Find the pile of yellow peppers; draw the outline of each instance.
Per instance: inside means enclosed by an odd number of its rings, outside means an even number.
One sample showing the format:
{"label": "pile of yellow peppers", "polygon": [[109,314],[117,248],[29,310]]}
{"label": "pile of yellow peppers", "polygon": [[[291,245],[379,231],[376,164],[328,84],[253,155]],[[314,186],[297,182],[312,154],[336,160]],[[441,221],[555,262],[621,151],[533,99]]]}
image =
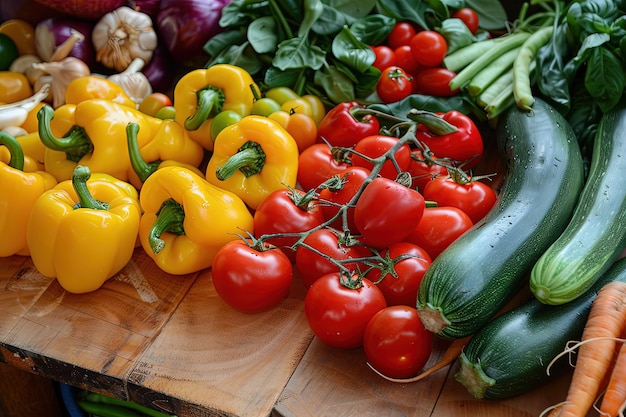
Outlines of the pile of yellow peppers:
{"label": "pile of yellow peppers", "polygon": [[76,79],[67,86],[66,103],[55,109],[42,103],[21,127],[28,133],[16,136],[0,132],[0,225],[3,235],[14,237],[0,242],[0,257],[19,255],[31,257],[34,265],[42,275],[56,279],[66,291],[85,294],[99,288],[127,264],[136,250],[144,250],[164,272],[175,275],[189,274],[210,267],[216,253],[226,243],[253,232],[253,212],[267,195],[278,189],[296,187],[299,152],[316,141],[316,125],[325,115],[325,106],[316,96],[300,96],[285,88],[269,90],[263,96],[249,74],[241,68],[229,65],[217,65],[209,68],[193,70],[179,79],[174,88],[173,103],[175,118],[164,119],[143,113],[121,88],[105,78],[93,75]]}

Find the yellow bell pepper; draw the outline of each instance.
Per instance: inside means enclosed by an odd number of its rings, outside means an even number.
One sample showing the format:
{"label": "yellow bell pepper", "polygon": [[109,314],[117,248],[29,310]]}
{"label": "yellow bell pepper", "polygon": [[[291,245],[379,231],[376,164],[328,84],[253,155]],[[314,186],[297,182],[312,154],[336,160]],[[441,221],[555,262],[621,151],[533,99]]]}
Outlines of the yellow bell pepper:
{"label": "yellow bell pepper", "polygon": [[[92,177],[88,167],[79,165],[75,169],[72,180],[62,182],[52,189],[45,192],[35,202],[27,227],[27,241],[35,267],[44,276],[57,279],[59,283],[66,291],[79,294],[93,291],[99,288],[126,265],[132,257],[137,239],[141,209],[134,187],[105,174]],[[129,193],[132,188],[135,192],[134,196]]]}
{"label": "yellow bell pepper", "polygon": [[[139,150],[137,135],[140,126],[136,123],[129,123],[126,128],[127,142],[130,157],[131,167],[129,174],[129,181],[139,190],[147,178],[156,170],[163,167],[176,165],[185,167],[203,177],[203,172],[198,168],[204,157],[204,150],[201,145],[189,138],[179,124],[172,120],[165,120],[162,124],[162,128],[157,132],[153,140]],[[178,138],[185,140],[176,141],[178,146],[173,146],[173,141]],[[191,161],[191,163],[185,163],[180,161]]]}
{"label": "yellow bell pepper", "polygon": [[128,95],[122,87],[106,78],[94,75],[79,77],[70,81],[65,90],[65,103],[72,104],[77,104],[84,100],[93,99],[106,99],[132,108],[136,108],[136,104]]}
{"label": "yellow bell pepper", "polygon": [[[15,139],[19,144],[22,150],[23,156],[23,171],[28,172],[45,171],[44,161],[46,148],[41,141],[37,131],[23,135],[15,136]],[[0,147],[0,161],[8,164],[11,157],[11,153],[8,147]]]}
{"label": "yellow bell pepper", "polygon": [[0,71],[0,103],[14,103],[18,101],[23,100],[33,95],[33,89],[27,77],[23,73],[11,71]]}
{"label": "yellow bell pepper", "polygon": [[219,113],[225,110],[233,110],[243,117],[250,114],[254,100],[253,87],[257,88],[250,74],[242,68],[228,64],[218,64],[205,69],[195,69],[182,76],[175,86],[174,93],[175,120],[186,128],[191,138],[199,143],[209,151],[213,150],[213,143],[210,132],[212,119]]}
{"label": "yellow bell pepper", "polygon": [[15,255],[27,256],[30,254],[27,243],[26,236],[27,224],[35,202],[41,194],[55,186],[57,182],[53,176],[43,171],[33,172],[27,172],[23,170],[24,164],[24,156],[22,148],[15,138],[4,132],[0,132],[0,144],[10,152],[10,159],[7,163],[0,162],[0,212],[0,232],[3,237],[0,241],[0,258]]}
{"label": "yellow bell pepper", "polygon": [[296,141],[278,122],[262,116],[250,115],[245,117],[240,121],[223,129],[216,138],[214,146],[214,151],[209,160],[205,174],[208,181],[216,186],[224,188],[238,195],[250,208],[255,209],[272,191],[289,187],[295,188],[298,168],[298,147]]}
{"label": "yellow bell pepper", "polygon": [[[124,181],[129,181],[129,173],[132,169],[127,143],[126,128],[129,123],[137,123],[140,128],[137,137],[138,146],[142,149],[142,156],[148,160],[156,155],[167,155],[168,159],[176,159],[194,166],[203,156],[204,151],[201,146],[194,146],[195,152],[186,152],[193,146],[185,147],[180,144],[192,141],[186,136],[184,129],[177,129],[173,122],[146,115],[136,109],[104,99],[88,99],[76,104],[66,104],[53,111],[50,107],[43,107],[38,114],[40,139],[48,148],[44,161],[46,169],[60,181],[70,179],[76,165],[86,165],[94,172],[106,173]],[[147,148],[144,155],[143,148],[149,145],[155,139],[159,141]]]}
{"label": "yellow bell pepper", "polygon": [[183,167],[177,166],[169,166],[157,170],[146,179],[140,194],[140,202],[144,212],[141,218],[139,232],[140,241],[145,251],[163,271],[176,275],[192,273],[210,267],[217,252],[227,242],[238,239],[238,235],[253,231],[253,217],[241,199],[231,192],[213,186],[202,177]]}
{"label": "yellow bell pepper", "polygon": [[35,43],[35,30],[32,24],[22,19],[10,19],[0,24],[0,33],[4,33],[8,36],[15,42],[19,55],[38,55]]}

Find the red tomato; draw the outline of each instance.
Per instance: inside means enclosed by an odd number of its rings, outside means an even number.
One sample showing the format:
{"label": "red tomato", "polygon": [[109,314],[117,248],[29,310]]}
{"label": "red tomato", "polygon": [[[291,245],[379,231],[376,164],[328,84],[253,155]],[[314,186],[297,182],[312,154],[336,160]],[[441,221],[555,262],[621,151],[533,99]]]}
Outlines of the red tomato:
{"label": "red tomato", "polygon": [[[411,175],[413,180],[413,186],[421,193],[423,193],[426,183],[440,175],[447,175],[447,169],[445,166],[432,162],[425,158],[420,150],[413,150],[411,164],[409,167],[408,171]],[[429,158],[434,161],[438,160],[434,155]]]}
{"label": "red tomato", "polygon": [[143,99],[139,105],[138,110],[143,113],[155,117],[158,111],[162,108],[168,106],[172,106],[172,102],[169,96],[165,94],[158,92],[153,92]]}
{"label": "red tomato", "polygon": [[[324,222],[324,216],[315,201],[302,201],[302,197],[306,194],[300,190],[279,189],[269,194],[257,208],[254,214],[254,233],[257,238],[263,235],[299,233],[308,231]],[[281,236],[267,239],[266,242],[277,246],[287,255],[291,262],[295,262],[295,249],[290,248],[298,240],[299,236]]]}
{"label": "red tomato", "polygon": [[254,313],[267,310],[277,305],[287,296],[290,289],[293,277],[292,265],[287,257],[281,250],[266,248],[262,251],[250,246],[242,240],[234,240],[224,245],[217,253],[212,264],[212,278],[215,289],[219,296],[234,309],[247,313]]}
{"label": "red tomato", "polygon": [[[386,260],[380,266],[387,269],[374,268],[370,270],[366,276],[369,280],[377,284],[378,288],[383,292],[388,305],[404,305],[414,307],[416,304],[418,289],[424,275],[432,263],[430,255],[422,248],[415,244],[410,242],[401,242],[390,245],[388,249],[381,252],[381,257]],[[392,275],[392,271],[395,271],[396,276]]]}
{"label": "red tomato", "polygon": [[423,69],[416,74],[414,78],[414,83],[415,91],[420,94],[429,95],[440,97],[449,97],[458,93],[459,89],[451,90],[449,86],[450,81],[457,75],[454,72],[445,68],[435,67]]}
{"label": "red tomato", "polygon": [[441,65],[448,49],[447,42],[443,36],[437,32],[432,30],[425,30],[416,33],[416,35],[411,39],[410,44],[412,50],[415,58],[420,65],[424,67],[437,67]]}
{"label": "red tomato", "polygon": [[[341,179],[343,183],[343,187],[334,191],[327,188],[321,190],[319,194],[320,206],[326,220],[329,220],[337,215],[341,206],[345,205],[354,197],[370,174],[369,170],[365,168],[357,166],[347,167],[341,175]],[[356,231],[356,227],[354,223],[354,207],[350,207],[346,209],[347,223],[348,228],[352,231]],[[332,222],[331,226],[339,230],[344,229],[342,216]]]}
{"label": "red tomato", "polygon": [[419,124],[415,132],[415,135],[419,142],[424,145],[434,154],[439,158],[447,158],[457,163],[462,163],[463,169],[470,169],[476,166],[480,161],[484,152],[484,146],[482,134],[472,119],[472,118],[456,110],[451,110],[447,112],[439,115],[443,121],[447,122],[456,128],[455,132],[440,134],[434,133],[427,125]]}
{"label": "red tomato", "polygon": [[375,52],[376,58],[372,65],[382,71],[391,66],[396,65],[396,62],[394,50],[388,46],[384,45],[380,45],[378,46],[371,46],[372,50]]}
{"label": "red tomato", "polygon": [[[386,302],[382,293],[375,285],[365,278],[356,282],[343,277],[338,273],[332,273],[323,276],[316,281],[307,292],[304,302],[305,316],[314,334],[323,342],[331,346],[344,349],[352,349],[362,346],[365,330],[372,317],[379,311],[386,307]],[[350,281],[346,284],[344,280]]]}
{"label": "red tomato", "polygon": [[432,353],[433,347],[433,338],[432,333],[426,330],[420,321],[416,308],[404,306],[390,306],[381,310],[374,315],[367,326],[364,335],[363,349],[368,362],[372,367],[385,376],[393,378],[408,378],[417,374],[427,363]]}
{"label": "red tomato", "polygon": [[409,45],[411,40],[416,34],[416,30],[412,23],[406,21],[402,21],[396,23],[389,34],[387,38],[387,44],[393,49],[397,48],[404,45]]}
{"label": "red tomato", "polygon": [[427,184],[424,191],[424,199],[435,201],[440,206],[447,206],[456,207],[465,212],[470,218],[474,224],[484,217],[491,209],[494,205],[496,200],[496,194],[494,190],[483,182],[477,181],[472,181],[462,184],[447,176],[441,176],[434,179]]}
{"label": "red tomato", "polygon": [[359,197],[355,206],[354,221],[357,228],[361,235],[360,239],[364,244],[378,248],[384,248],[405,239],[411,231],[416,227],[420,220],[425,207],[424,197],[417,191],[390,179],[382,177],[377,177],[368,184]]}
{"label": "red tomato", "polygon": [[476,33],[479,27],[479,17],[475,10],[468,7],[464,7],[466,8],[461,8],[454,12],[451,17],[459,19],[463,21],[471,33],[474,34]]}
{"label": "red tomato", "polygon": [[315,188],[328,179],[335,175],[340,174],[350,166],[348,163],[343,161],[341,157],[337,158],[332,152],[332,148],[326,144],[322,143],[317,143],[307,148],[299,155],[297,179],[301,187],[305,190],[309,190]]}
{"label": "red tomato", "polygon": [[[336,261],[345,261],[350,259],[371,256],[371,252],[366,247],[358,245],[352,246],[347,246],[340,241],[340,235],[331,229],[323,228],[311,232],[303,241],[304,245],[310,246],[314,251],[303,245],[299,246],[296,250],[296,260],[295,264],[301,280],[307,289],[318,279],[322,276],[330,273],[339,272],[339,267],[335,264],[321,255],[315,252],[317,251]],[[363,266],[354,262],[345,262],[341,264],[351,271],[355,271]]]}
{"label": "red tomato", "polygon": [[[398,143],[399,139],[393,136],[377,135],[372,135],[362,139],[355,145],[354,150],[356,153],[351,156],[352,164],[355,166],[363,167],[369,170],[374,169],[374,164],[368,160],[358,155],[358,153],[370,158],[377,158],[382,156],[388,152],[392,147]],[[394,157],[401,171],[407,171],[411,163],[411,150],[408,144],[404,144],[394,153]],[[382,168],[379,174],[382,176],[393,180],[397,177],[398,171],[391,160],[387,160],[383,164]]]}
{"label": "red tomato", "polygon": [[[406,71],[406,73],[410,74],[414,76],[422,69],[414,57],[410,45],[404,45],[400,46],[394,50],[394,54],[396,59],[396,65]],[[412,83],[415,90],[415,83]]]}
{"label": "red tomato", "polygon": [[383,103],[390,103],[399,101],[410,95],[413,89],[413,77],[405,72],[403,69],[397,66],[390,66],[383,70],[376,87],[377,93]]}
{"label": "red tomato", "polygon": [[406,240],[415,244],[421,247],[434,259],[454,241],[473,225],[471,218],[463,211],[459,208],[447,206],[440,206],[436,207],[427,207],[424,212],[420,221],[416,227],[409,235]]}

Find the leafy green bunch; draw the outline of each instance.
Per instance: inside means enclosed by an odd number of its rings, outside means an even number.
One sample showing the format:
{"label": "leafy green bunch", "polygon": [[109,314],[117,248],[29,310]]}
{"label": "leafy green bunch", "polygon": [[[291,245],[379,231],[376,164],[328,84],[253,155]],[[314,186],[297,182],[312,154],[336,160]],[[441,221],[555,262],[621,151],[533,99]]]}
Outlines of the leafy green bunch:
{"label": "leafy green bunch", "polygon": [[596,131],[602,115],[616,106],[622,101],[626,80],[626,3],[622,0],[582,0],[566,2],[558,0],[546,0],[555,4],[557,16],[551,41],[537,52],[536,84],[542,95],[556,107],[567,119],[575,131],[585,159],[589,160]]}
{"label": "leafy green bunch", "polygon": [[[375,101],[375,89],[381,72],[373,66],[375,55],[370,46],[381,44],[388,36],[396,22],[401,20],[410,21],[423,28],[437,28],[442,21],[450,17],[451,11],[471,2],[461,0],[234,0],[223,8],[219,23],[223,31],[208,41],[204,48],[211,58],[206,66],[222,63],[237,65],[246,69],[265,88],[284,86],[292,88],[299,94],[310,93],[322,98],[330,105],[346,101],[358,100],[362,102]],[[489,5],[500,4],[495,0],[471,0],[477,7],[490,16]],[[448,35],[469,42],[467,35],[457,36],[452,29]]]}
{"label": "leafy green bunch", "polygon": [[613,108],[621,100],[626,82],[626,5],[623,0],[579,0],[566,4],[556,23],[551,42],[539,50],[537,61],[538,86],[543,94],[555,103],[564,113],[571,109],[573,101],[571,96],[581,93],[576,91],[582,87],[603,113]]}

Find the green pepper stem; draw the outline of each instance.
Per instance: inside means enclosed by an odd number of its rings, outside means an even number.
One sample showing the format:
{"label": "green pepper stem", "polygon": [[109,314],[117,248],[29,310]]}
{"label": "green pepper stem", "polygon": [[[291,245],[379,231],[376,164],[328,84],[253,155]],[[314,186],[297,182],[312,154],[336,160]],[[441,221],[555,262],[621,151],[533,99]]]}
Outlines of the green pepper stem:
{"label": "green pepper stem", "polygon": [[159,237],[164,233],[167,232],[179,235],[184,235],[185,233],[183,223],[185,215],[183,206],[171,198],[164,201],[157,213],[157,217],[150,230],[148,237],[149,244],[154,253],[157,254],[165,247],[165,241]]}
{"label": "green pepper stem", "polygon": [[440,116],[432,112],[416,109],[411,109],[408,114],[409,119],[424,125],[434,134],[438,136],[450,134],[458,131],[458,128],[445,120]]}
{"label": "green pepper stem", "polygon": [[71,128],[64,138],[56,138],[53,134],[50,128],[50,122],[54,117],[54,110],[49,106],[44,106],[37,112],[38,126],[38,133],[43,144],[48,148],[53,150],[62,151],[66,153],[68,159],[74,162],[78,162],[84,156],[93,150],[93,145],[86,132],[82,127],[76,125]]}
{"label": "green pepper stem", "polygon": [[73,172],[72,179],[72,185],[78,196],[79,200],[74,209],[85,208],[97,210],[109,210],[110,204],[95,199],[87,187],[87,182],[92,174],[88,166],[81,165],[77,165]]}
{"label": "green pepper stem", "polygon": [[238,170],[242,172],[247,177],[257,174],[262,171],[266,159],[266,155],[259,143],[249,141],[240,147],[237,153],[228,158],[224,165],[218,167],[216,171],[216,177],[222,181],[228,179]]}
{"label": "green pepper stem", "polygon": [[10,155],[10,159],[8,163],[10,167],[20,171],[24,171],[24,153],[22,148],[18,141],[12,136],[5,132],[0,132],[0,146],[4,145],[8,148]]}
{"label": "green pepper stem", "polygon": [[145,182],[148,177],[157,170],[161,163],[160,160],[149,163],[144,160],[141,155],[138,143],[137,136],[139,129],[139,125],[133,122],[129,122],[126,128],[127,142],[131,166],[141,182]]}
{"label": "green pepper stem", "polygon": [[223,91],[216,87],[208,86],[197,91],[197,107],[196,112],[185,120],[184,126],[187,130],[192,131],[199,129],[202,124],[213,115],[218,114],[222,109],[225,99]]}

